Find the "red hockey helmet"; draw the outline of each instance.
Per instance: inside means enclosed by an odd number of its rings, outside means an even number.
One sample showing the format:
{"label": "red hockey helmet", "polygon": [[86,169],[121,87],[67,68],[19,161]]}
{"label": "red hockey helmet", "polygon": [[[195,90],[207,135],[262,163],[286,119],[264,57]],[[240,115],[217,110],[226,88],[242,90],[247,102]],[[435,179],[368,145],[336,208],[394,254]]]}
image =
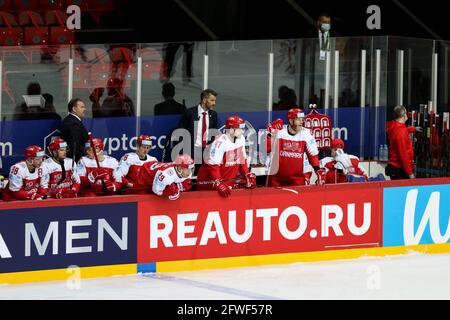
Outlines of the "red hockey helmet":
{"label": "red hockey helmet", "polygon": [[344,141],[340,139],[333,139],[332,142],[331,147],[334,149],[344,149],[345,145]]}
{"label": "red hockey helmet", "polygon": [[143,134],[139,136],[137,140],[137,146],[140,147],[142,145],[146,146],[150,146],[150,148],[152,144],[150,136]]}
{"label": "red hockey helmet", "polygon": [[302,109],[298,108],[293,108],[288,111],[287,116],[288,120],[293,120],[297,118],[304,118],[305,116],[305,115]]}
{"label": "red hockey helmet", "polygon": [[176,157],[175,162],[176,165],[181,167],[184,168],[194,169],[194,162],[192,158],[187,154],[183,154]]}
{"label": "red hockey helmet", "polygon": [[33,145],[28,147],[24,150],[24,155],[26,159],[30,158],[31,157],[42,157],[46,154],[45,153],[40,146]]}
{"label": "red hockey helmet", "polygon": [[60,138],[55,138],[49,145],[49,149],[50,151],[54,151],[58,150],[62,148],[67,148],[67,144],[64,140]]}
{"label": "red hockey helmet", "polygon": [[99,149],[103,151],[104,150],[104,146],[103,139],[99,138],[94,138],[93,137],[92,142],[93,145],[91,147],[91,143],[90,141],[85,144],[86,148],[88,148],[93,147],[94,149],[98,147]]}
{"label": "red hockey helmet", "polygon": [[232,128],[236,129],[238,128],[245,129],[245,121],[241,118],[238,116],[231,116],[229,117],[228,117],[225,124],[226,128]]}

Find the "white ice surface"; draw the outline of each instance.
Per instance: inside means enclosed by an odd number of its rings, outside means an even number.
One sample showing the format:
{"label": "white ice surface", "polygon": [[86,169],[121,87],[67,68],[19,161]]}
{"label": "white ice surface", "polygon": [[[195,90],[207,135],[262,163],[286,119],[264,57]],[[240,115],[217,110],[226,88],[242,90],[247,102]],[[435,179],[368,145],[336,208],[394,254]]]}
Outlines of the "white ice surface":
{"label": "white ice surface", "polygon": [[384,257],[371,257],[349,260],[254,267],[158,274],[136,275],[82,280],[80,289],[70,289],[65,281],[15,285],[0,285],[0,299],[164,299],[178,300],[193,299],[221,300],[226,299],[375,299],[450,299],[450,254],[424,254],[412,253],[407,255]]}

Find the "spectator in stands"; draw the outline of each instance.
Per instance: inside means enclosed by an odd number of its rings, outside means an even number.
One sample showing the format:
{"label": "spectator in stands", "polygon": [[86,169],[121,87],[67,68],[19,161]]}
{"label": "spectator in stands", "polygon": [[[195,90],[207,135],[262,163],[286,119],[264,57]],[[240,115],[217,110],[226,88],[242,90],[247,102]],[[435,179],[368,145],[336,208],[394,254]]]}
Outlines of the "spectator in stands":
{"label": "spectator in stands", "polygon": [[84,156],[85,144],[88,140],[88,133],[82,122],[82,121],[85,116],[85,112],[86,108],[84,102],[78,98],[73,98],[68,104],[68,108],[69,114],[63,120],[61,124],[59,129],[61,133],[61,137],[66,141],[69,147],[67,157],[72,158],[77,162]]}
{"label": "spectator in stands", "polygon": [[281,86],[279,89],[279,101],[276,103],[274,103],[273,110],[288,110],[292,108],[297,107],[297,98],[296,94],[294,90],[285,86]]}
{"label": "spectator in stands", "polygon": [[[108,81],[107,93],[107,97],[105,97],[98,113],[99,117],[127,117],[135,115],[134,104],[130,97],[128,97],[124,91],[123,84],[123,79],[115,78]],[[100,97],[98,97],[99,102]]]}
{"label": "spectator in stands", "polygon": [[175,86],[171,83],[168,82],[163,84],[162,89],[162,95],[165,101],[157,104],[154,107],[154,115],[169,115],[182,114],[186,111],[186,106],[178,102],[174,99],[175,93]]}
{"label": "spectator in stands", "polygon": [[54,119],[61,120],[61,116],[60,115],[56,113],[56,111],[55,107],[53,103],[54,99],[52,95],[48,93],[46,93],[42,94],[45,100],[45,106],[44,110],[41,114],[44,119]]}
{"label": "spectator in stands", "polygon": [[163,81],[168,81],[173,75],[173,67],[176,63],[180,56],[177,57],[177,53],[180,47],[183,47],[184,56],[183,65],[183,73],[182,75],[184,83],[190,83],[193,76],[192,70],[193,52],[194,42],[183,42],[181,43],[168,43],[165,47],[165,56],[164,63],[162,66],[163,68],[160,80]]}
{"label": "spectator in stands", "polygon": [[[30,106],[25,102],[24,102],[15,107],[13,118],[13,120],[36,120],[37,116],[39,112],[39,106]],[[36,96],[41,95],[41,87],[39,83],[35,82],[30,82],[27,87],[26,94],[30,96]]]}

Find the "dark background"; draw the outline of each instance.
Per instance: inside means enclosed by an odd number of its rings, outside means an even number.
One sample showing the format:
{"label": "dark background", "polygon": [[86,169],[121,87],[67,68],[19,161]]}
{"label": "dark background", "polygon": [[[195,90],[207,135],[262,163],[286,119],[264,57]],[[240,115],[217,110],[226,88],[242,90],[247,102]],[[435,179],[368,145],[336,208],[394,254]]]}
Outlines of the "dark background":
{"label": "dark background", "polygon": [[[77,42],[82,43],[154,42],[185,41],[268,39],[299,38],[308,36],[314,28],[310,23],[295,7],[300,8],[315,21],[320,12],[329,12],[332,17],[332,29],[340,36],[363,36],[390,35],[450,40],[450,29],[448,25],[448,14],[443,1],[379,0],[340,1],[336,0],[270,0],[266,1],[246,0],[129,0],[125,2],[118,0],[117,10],[119,17],[106,22],[104,30],[86,30],[90,23],[84,23],[81,31],[77,33]],[[381,10],[381,30],[369,30],[365,25],[369,16],[366,12],[368,5],[377,4]],[[204,30],[195,19],[204,24],[210,32]],[[426,25],[431,31],[427,30],[420,22]],[[408,9],[403,9],[401,5]]]}

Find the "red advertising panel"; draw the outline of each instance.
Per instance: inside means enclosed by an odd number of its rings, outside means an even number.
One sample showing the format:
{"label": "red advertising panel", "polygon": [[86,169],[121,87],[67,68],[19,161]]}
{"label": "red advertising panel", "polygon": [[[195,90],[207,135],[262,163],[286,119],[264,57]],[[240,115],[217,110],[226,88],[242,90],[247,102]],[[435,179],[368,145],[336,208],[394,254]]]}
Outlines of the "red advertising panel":
{"label": "red advertising panel", "polygon": [[161,198],[138,202],[138,263],[259,255],[373,247],[381,246],[382,240],[381,215],[381,192],[378,184],[358,184],[345,186],[301,187],[285,189],[269,188],[253,190],[234,190],[231,197],[224,199],[212,191],[184,193],[178,201],[171,201]]}

